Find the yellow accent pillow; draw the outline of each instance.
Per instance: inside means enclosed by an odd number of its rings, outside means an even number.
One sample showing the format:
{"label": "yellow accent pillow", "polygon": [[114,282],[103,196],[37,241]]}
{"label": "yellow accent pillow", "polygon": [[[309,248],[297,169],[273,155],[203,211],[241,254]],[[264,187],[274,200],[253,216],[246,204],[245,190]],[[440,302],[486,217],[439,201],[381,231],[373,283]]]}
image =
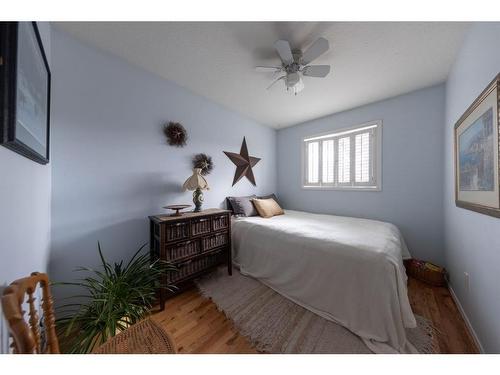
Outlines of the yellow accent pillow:
{"label": "yellow accent pillow", "polygon": [[275,200],[271,198],[267,199],[251,199],[257,211],[261,217],[268,218],[275,216],[284,214],[283,210]]}

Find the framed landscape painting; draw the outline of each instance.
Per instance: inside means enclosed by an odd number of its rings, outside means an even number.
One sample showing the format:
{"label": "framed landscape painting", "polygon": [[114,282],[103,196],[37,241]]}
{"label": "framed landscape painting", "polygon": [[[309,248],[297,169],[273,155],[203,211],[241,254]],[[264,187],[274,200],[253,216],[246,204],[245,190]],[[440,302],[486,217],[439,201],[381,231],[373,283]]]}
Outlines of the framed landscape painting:
{"label": "framed landscape painting", "polygon": [[0,22],[0,101],[1,105],[0,120],[0,144],[24,156],[42,164],[47,164],[49,160],[50,87],[51,76],[49,67],[37,25],[35,22]]}
{"label": "framed landscape painting", "polygon": [[497,76],[471,105],[455,125],[455,200],[457,206],[500,218],[499,136],[499,91],[500,75]]}

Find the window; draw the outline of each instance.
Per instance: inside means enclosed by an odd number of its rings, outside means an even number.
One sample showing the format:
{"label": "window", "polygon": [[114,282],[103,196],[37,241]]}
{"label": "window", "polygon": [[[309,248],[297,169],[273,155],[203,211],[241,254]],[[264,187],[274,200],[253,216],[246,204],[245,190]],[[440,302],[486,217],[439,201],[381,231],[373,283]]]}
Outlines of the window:
{"label": "window", "polygon": [[331,133],[303,138],[303,188],[311,188],[371,190],[381,190],[381,121],[376,121]]}

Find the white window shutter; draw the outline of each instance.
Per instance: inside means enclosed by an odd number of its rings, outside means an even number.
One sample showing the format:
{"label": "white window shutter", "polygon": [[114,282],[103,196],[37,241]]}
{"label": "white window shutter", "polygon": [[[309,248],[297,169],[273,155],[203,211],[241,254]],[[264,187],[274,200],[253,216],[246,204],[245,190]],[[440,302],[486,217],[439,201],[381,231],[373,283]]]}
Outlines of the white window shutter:
{"label": "white window shutter", "polygon": [[319,181],[319,142],[310,142],[308,145],[308,165],[307,169],[308,171],[307,182],[311,184],[317,184]]}
{"label": "white window shutter", "polygon": [[351,165],[351,159],[350,161],[351,152],[350,137],[343,137],[338,140],[338,183],[350,183]]}
{"label": "white window shutter", "polygon": [[370,174],[371,170],[370,166],[371,162],[370,151],[370,132],[365,132],[360,134],[355,135],[355,183],[366,183],[370,182]]}
{"label": "white window shutter", "polygon": [[334,182],[334,139],[322,141],[322,184],[333,184]]}

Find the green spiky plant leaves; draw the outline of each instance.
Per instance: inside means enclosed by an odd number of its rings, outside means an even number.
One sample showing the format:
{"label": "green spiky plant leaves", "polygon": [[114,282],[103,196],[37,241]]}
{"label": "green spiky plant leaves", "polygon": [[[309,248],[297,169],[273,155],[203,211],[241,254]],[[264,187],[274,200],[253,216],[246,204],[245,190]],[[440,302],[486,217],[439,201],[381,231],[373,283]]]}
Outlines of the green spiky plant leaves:
{"label": "green spiky plant leaves", "polygon": [[[58,309],[59,317],[56,322],[59,338],[68,353],[90,353],[95,348],[105,342],[111,337],[147,316],[155,301],[161,278],[165,273],[177,271],[177,267],[167,262],[157,259],[152,262],[148,253],[143,251],[146,245],[141,246],[125,266],[123,262],[111,264],[107,262],[98,243],[98,249],[101,261],[102,270],[80,267],[75,271],[87,273],[85,277],[74,282],[61,282],[54,285],[62,285],[77,286],[83,289],[84,293],[68,298],[76,302],[62,305]],[[176,286],[168,286],[168,290],[173,291]]]}

